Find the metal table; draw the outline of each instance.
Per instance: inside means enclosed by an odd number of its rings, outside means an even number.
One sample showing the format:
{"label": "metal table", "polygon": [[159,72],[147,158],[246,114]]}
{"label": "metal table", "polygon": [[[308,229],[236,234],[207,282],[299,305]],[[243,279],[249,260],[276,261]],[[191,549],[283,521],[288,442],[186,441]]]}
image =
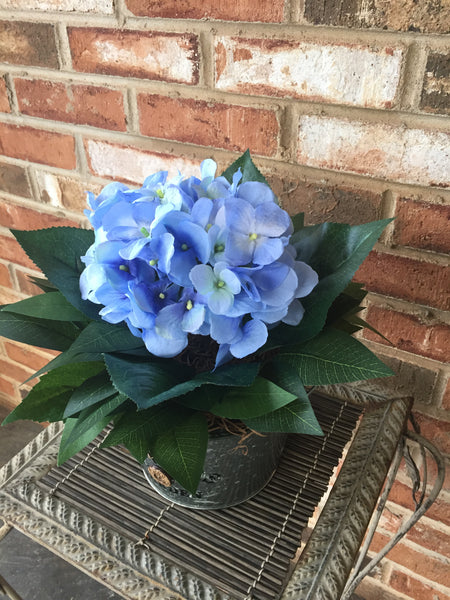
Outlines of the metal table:
{"label": "metal table", "polygon": [[[99,449],[102,437],[62,467],[55,467],[62,424],[52,424],[0,470],[0,514],[5,521],[130,600],[300,600],[348,600],[360,580],[420,517],[435,499],[442,485],[444,475],[443,462],[435,448],[413,431],[406,431],[412,401],[407,398],[386,399],[385,392],[366,385],[365,390],[355,386],[334,386],[317,389],[310,396],[325,436],[291,436],[277,471],[265,490],[242,505],[218,511],[195,511],[176,506],[160,498],[149,487],[139,465],[120,449]],[[416,493],[416,508],[409,522],[393,538],[388,547],[365,568],[361,566],[402,456],[412,461],[406,440],[412,440],[430,451],[438,465],[438,475],[431,494]],[[308,521],[327,491],[329,495],[311,532],[307,529]],[[345,448],[345,455],[335,481],[332,474]]]}

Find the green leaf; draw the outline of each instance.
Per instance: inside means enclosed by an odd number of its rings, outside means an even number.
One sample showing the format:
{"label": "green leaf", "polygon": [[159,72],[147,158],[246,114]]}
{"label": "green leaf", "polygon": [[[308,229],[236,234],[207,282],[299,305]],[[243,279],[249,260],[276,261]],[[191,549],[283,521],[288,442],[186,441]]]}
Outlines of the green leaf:
{"label": "green leaf", "polygon": [[244,154],[231,164],[222,174],[231,184],[234,177],[233,176],[240,167],[242,174],[241,184],[248,181],[258,181],[267,184],[267,181],[252,161],[249,150],[246,150]]}
{"label": "green leaf", "polygon": [[6,312],[0,311],[0,335],[13,340],[35,346],[59,351],[66,350],[72,343],[80,331],[75,326],[70,323],[65,323],[43,319],[36,319],[22,315],[17,315],[10,312]]}
{"label": "green leaf", "polygon": [[46,292],[50,292],[57,291],[57,288],[46,279],[41,277],[42,276],[34,276],[28,275],[28,279],[43,291]]}
{"label": "green leaf", "polygon": [[177,405],[166,402],[141,411],[132,410],[128,410],[125,414],[114,420],[114,428],[103,443],[101,447],[108,447],[120,444],[124,445],[136,459],[140,464],[144,461],[149,449],[151,440],[158,435],[181,423],[186,419],[193,414],[193,411]]}
{"label": "green leaf", "polygon": [[257,376],[260,364],[258,363],[244,363],[223,366],[212,372],[206,372],[198,374],[193,378],[178,384],[152,397],[141,403],[143,407],[147,407],[169,399],[184,395],[202,386],[209,384],[215,386],[247,386],[251,385]]}
{"label": "green leaf", "polygon": [[298,398],[292,402],[270,413],[251,419],[245,419],[244,422],[249,428],[262,433],[271,432],[276,432],[295,433],[313,435],[324,435],[308,399]]}
{"label": "green leaf", "polygon": [[208,439],[208,430],[205,416],[199,413],[195,413],[179,425],[170,430],[159,435],[151,444],[151,454],[156,463],[166,471],[180,484],[191,493],[195,493],[202,474]]}
{"label": "green leaf", "polygon": [[193,373],[189,370],[174,361],[148,362],[138,362],[119,358],[106,354],[104,358],[112,381],[117,390],[129,397],[135,402],[139,409],[146,409],[172,396],[166,392],[171,390],[174,386],[181,383]]}
{"label": "green leaf", "polygon": [[294,232],[298,231],[304,227],[304,213],[302,213],[304,212],[298,213],[292,217],[291,218],[294,228]]}
{"label": "green leaf", "polygon": [[118,395],[99,406],[92,406],[84,410],[78,418],[70,418],[66,423],[60,444],[58,456],[58,464],[59,466],[90,443],[108,424],[111,419],[111,413],[123,404],[126,400],[125,396]]}
{"label": "green leaf", "polygon": [[110,380],[106,371],[102,371],[93,377],[89,378],[74,391],[66,407],[64,414],[64,419],[71,416],[114,395],[117,395],[117,392]]}
{"label": "green leaf", "polygon": [[325,223],[321,225],[306,227],[293,234],[291,240],[297,251],[297,259],[306,262],[319,274],[319,283],[307,297],[301,300],[305,310],[304,317],[298,326],[294,327],[282,324],[271,331],[265,349],[282,346],[288,343],[299,343],[307,340],[318,334],[324,327],[328,311],[335,298],[346,288],[358,268],[370,251],[386,226],[393,219],[388,219],[355,226],[332,223]]}
{"label": "green leaf", "polygon": [[74,355],[80,353],[105,353],[133,349],[143,346],[143,342],[141,338],[135,337],[126,326],[121,324],[111,324],[103,321],[89,323],[85,329],[80,334],[70,348],[70,352]]}
{"label": "green leaf", "polygon": [[228,391],[223,398],[211,406],[210,411],[214,414],[223,417],[234,419],[243,419],[256,417],[275,410],[291,402],[295,399],[296,396],[285,390],[268,380],[262,377],[258,377],[250,387],[239,387]]}
{"label": "green leaf", "polygon": [[54,422],[62,419],[66,405],[74,389],[78,388],[86,379],[96,374],[105,367],[102,363],[85,363],[63,366],[42,377],[41,381],[37,383],[20,404],[8,415],[3,424],[21,419],[28,419],[41,422],[47,421]]}
{"label": "green leaf", "polygon": [[103,360],[103,355],[100,353],[79,353],[75,354],[71,353],[70,349],[57,356],[28,378],[27,381],[33,379],[60,367],[76,363],[98,362]]}
{"label": "green leaf", "polygon": [[54,291],[28,298],[24,300],[5,306],[1,310],[4,312],[9,312],[42,319],[61,321],[85,321],[86,317],[78,310],[71,305],[59,291]]}
{"label": "green leaf", "polygon": [[32,231],[12,231],[17,240],[28,255],[47,277],[49,281],[57,287],[71,304],[91,319],[99,320],[99,306],[88,301],[82,300],[79,285],[79,278],[84,266],[80,259],[94,242],[94,231],[68,227],[54,227],[50,228]]}
{"label": "green leaf", "polygon": [[308,342],[300,345],[288,347],[282,350],[273,360],[274,365],[283,363],[297,372],[304,385],[322,385],[362,380],[393,375],[392,371],[367,348],[357,340],[342,331],[329,328]]}

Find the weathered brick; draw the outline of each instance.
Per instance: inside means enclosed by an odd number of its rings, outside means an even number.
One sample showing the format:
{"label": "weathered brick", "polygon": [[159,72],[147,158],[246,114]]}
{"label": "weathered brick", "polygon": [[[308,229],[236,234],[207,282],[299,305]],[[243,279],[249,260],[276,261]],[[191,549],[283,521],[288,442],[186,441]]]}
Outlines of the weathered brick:
{"label": "weathered brick", "polygon": [[446,421],[442,419],[433,418],[430,416],[420,413],[415,412],[415,417],[418,424],[419,424],[422,435],[426,438],[433,441],[433,443],[443,454],[450,455],[450,421]]}
{"label": "weathered brick", "polygon": [[20,65],[39,66],[53,68],[58,68],[58,60],[54,28],[51,24],[41,23],[0,21],[0,62],[3,62]]}
{"label": "weathered brick", "polygon": [[[4,397],[6,401],[8,408],[12,408],[17,405],[20,401],[20,397],[17,390],[11,381],[5,378],[0,375],[0,395]],[[4,404],[2,401],[2,405]]]}
{"label": "weathered brick", "polygon": [[45,213],[29,208],[4,201],[0,205],[0,224],[1,226],[13,229],[31,230],[58,226],[77,226],[77,223],[69,219]]}
{"label": "weathered brick", "polygon": [[32,372],[24,368],[20,365],[11,361],[2,359],[0,357],[0,372],[7,374],[8,377],[17,381],[19,385],[25,382],[28,378]]}
{"label": "weathered brick", "polygon": [[446,54],[432,53],[428,56],[420,104],[422,111],[445,114],[450,114],[450,52]]}
{"label": "weathered brick", "polygon": [[63,207],[72,211],[81,213],[87,208],[86,195],[87,190],[97,194],[101,191],[102,186],[98,184],[94,184],[81,181],[69,177],[65,177],[42,171],[36,172],[36,178],[39,186],[40,196],[43,202],[56,206]]}
{"label": "weathered brick", "polygon": [[380,582],[375,580],[368,575],[359,585],[356,590],[356,592],[352,600],[405,600],[405,596],[393,590],[388,588]]}
{"label": "weathered brick", "polygon": [[450,411],[450,377],[447,381],[447,384],[441,401],[441,405],[443,409],[448,410]]}
{"label": "weathered brick", "polygon": [[70,28],[68,31],[74,69],[78,71],[130,77],[134,77],[189,84],[198,84],[198,41],[196,36],[192,34],[184,34],[160,32],[141,32],[107,29],[81,28]]}
{"label": "weathered brick", "polygon": [[76,167],[75,144],[74,139],[71,135],[67,135],[41,130],[26,126],[18,126],[4,123],[0,123],[0,153],[10,157],[67,169],[73,169]]}
{"label": "weathered brick", "polygon": [[44,11],[58,11],[88,13],[114,14],[113,0],[0,0],[0,9],[7,9],[33,10]]}
{"label": "weathered brick", "polygon": [[[427,517],[445,525],[450,526],[450,503],[441,494],[435,501],[427,511]],[[393,502],[410,509],[410,510],[414,510],[414,505],[412,500],[411,489],[409,486],[396,480],[393,485],[390,494],[390,498]]]}
{"label": "weathered brick", "polygon": [[207,146],[217,147],[242,152],[249,148],[252,153],[273,156],[277,151],[279,127],[275,112],[271,110],[188,99],[177,99],[155,94],[139,94],[138,99],[141,131],[144,135]]}
{"label": "weathered brick", "polygon": [[268,175],[268,181],[284,209],[291,215],[301,212],[305,212],[305,225],[316,224],[326,221],[359,224],[375,220],[381,217],[381,194],[374,192],[341,185],[335,185],[328,183],[314,183],[306,181],[300,181],[290,178]]}
{"label": "weathered brick", "polygon": [[23,197],[30,197],[30,191],[26,173],[24,168],[6,163],[0,163],[0,190]]}
{"label": "weathered brick", "polygon": [[450,206],[426,203],[406,198],[402,198],[397,201],[395,226],[394,235],[394,243],[401,245],[408,246],[445,253],[450,252]]}
{"label": "weathered brick", "polygon": [[414,31],[440,33],[447,33],[450,29],[450,6],[446,0],[433,0],[429,2],[418,2],[414,0],[373,0],[369,2],[362,0],[348,0],[344,2],[340,0],[306,0],[304,14],[307,21],[313,24],[363,28],[391,29],[401,31]]}
{"label": "weathered brick", "polygon": [[0,263],[0,286],[12,288],[12,283],[9,271],[6,265]]}
{"label": "weathered brick", "polygon": [[[439,372],[439,366],[426,368],[421,367],[411,362],[384,355],[381,350],[377,352],[379,358],[396,374],[391,377],[373,380],[374,385],[379,382],[382,386],[392,390],[392,396],[412,397],[416,402],[420,402],[423,405],[431,404],[434,390]],[[377,335],[377,341],[381,340]]]}
{"label": "weathered brick", "polygon": [[401,48],[376,48],[372,46],[298,42],[278,40],[221,37],[216,39],[216,88],[223,90],[244,93],[274,96],[285,96],[318,101],[382,108],[390,108],[395,102],[399,80],[403,53]]}
{"label": "weathered brick", "polygon": [[415,600],[450,600],[450,592],[446,593],[436,589],[431,582],[428,584],[422,582],[408,574],[397,570],[394,570],[391,575],[389,583],[392,588]]}
{"label": "weathered brick", "polygon": [[126,131],[126,121],[125,117],[122,92],[101,87],[86,85],[66,85],[62,83],[33,79],[15,79],[15,85],[20,111],[27,115],[53,120],[90,125],[94,127],[100,127],[110,130]]}
{"label": "weathered brick", "polygon": [[[367,321],[388,339],[397,348],[416,354],[428,357],[441,362],[450,362],[450,326],[440,323],[427,324],[414,316],[376,306],[370,305],[367,314]],[[389,343],[366,328],[364,332],[364,338],[385,344]]]}
{"label": "weathered brick", "polygon": [[85,146],[90,168],[93,173],[100,176],[135,183],[142,183],[147,176],[159,170],[167,170],[170,178],[176,176],[179,170],[186,177],[192,175],[200,177],[200,161],[196,162],[171,155],[140,150],[129,146],[123,146],[96,140],[87,140]]}
{"label": "weathered brick", "polygon": [[[445,586],[448,582],[448,565],[445,559],[440,560],[430,555],[425,555],[421,552],[409,547],[407,544],[400,542],[387,554],[387,558],[411,570],[415,573]],[[374,537],[370,549],[374,552],[378,552],[383,548],[390,538],[377,532]]]}
{"label": "weathered brick", "polygon": [[13,238],[8,237],[0,235],[0,258],[11,263],[19,264],[28,268],[35,268],[34,264],[28,257],[17,241]]}
{"label": "weathered brick", "polygon": [[447,533],[435,527],[432,527],[421,520],[409,531],[406,537],[421,546],[444,556],[450,559],[450,547]]}
{"label": "weathered brick", "polygon": [[357,272],[354,280],[365,284],[367,290],[390,296],[402,298],[411,302],[446,310],[450,310],[450,285],[449,268],[443,266],[394,255],[372,251]]}
{"label": "weathered brick", "polygon": [[9,102],[8,92],[5,80],[3,77],[0,77],[0,112],[9,113],[11,112],[11,110]]}
{"label": "weathered brick", "polygon": [[5,340],[4,344],[7,356],[13,361],[22,365],[33,371],[37,371],[48,363],[51,359],[50,355],[46,357],[35,350],[31,347],[17,342],[11,342]]}
{"label": "weathered brick", "polygon": [[408,183],[415,183],[427,186],[449,187],[450,183],[450,135],[445,132],[410,129],[377,123],[361,122],[318,116],[301,116],[300,121],[298,144],[298,162],[305,165],[355,173]]}
{"label": "weathered brick", "polygon": [[167,18],[214,19],[234,21],[265,22],[283,22],[284,0],[260,0],[256,3],[249,0],[230,0],[226,2],[219,2],[212,0],[126,0],[127,7],[134,15],[141,16]]}

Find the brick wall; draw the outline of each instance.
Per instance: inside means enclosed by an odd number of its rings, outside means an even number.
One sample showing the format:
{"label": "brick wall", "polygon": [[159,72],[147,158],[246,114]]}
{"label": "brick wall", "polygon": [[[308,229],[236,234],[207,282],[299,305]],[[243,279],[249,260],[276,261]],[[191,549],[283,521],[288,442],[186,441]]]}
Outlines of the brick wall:
{"label": "brick wall", "polygon": [[[363,337],[398,373],[391,384],[415,396],[416,416],[424,432],[449,456],[450,342],[448,251],[450,247],[449,132],[450,56],[449,51],[450,1],[383,0],[342,2],[335,0],[231,0],[221,3],[210,0],[0,0],[0,293],[3,304],[37,292],[26,276],[36,271],[7,230],[69,224],[84,225],[84,190],[97,191],[112,178],[139,184],[146,175],[167,165],[172,173],[193,171],[203,158],[214,156],[222,168],[248,146],[288,211],[307,211],[309,223],[325,220],[361,222],[382,217],[397,216],[357,275],[369,288],[367,319],[393,342],[389,345],[369,332]],[[448,485],[436,504],[358,591],[367,600],[449,600],[450,489]],[[19,384],[46,361],[48,353],[6,341],[1,342],[0,392],[6,405],[17,405],[25,388]],[[378,531],[374,549],[390,535],[393,526],[408,517],[412,507],[406,473],[402,467],[386,515]]]}

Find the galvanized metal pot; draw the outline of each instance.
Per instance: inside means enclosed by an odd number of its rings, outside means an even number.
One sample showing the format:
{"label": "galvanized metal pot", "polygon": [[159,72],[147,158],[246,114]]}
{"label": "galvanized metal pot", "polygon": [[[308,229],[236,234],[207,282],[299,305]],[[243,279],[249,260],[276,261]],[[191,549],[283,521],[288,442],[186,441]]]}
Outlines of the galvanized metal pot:
{"label": "galvanized metal pot", "polygon": [[255,495],[265,487],[270,480],[279,462],[287,436],[282,433],[270,433],[262,435],[253,433],[241,442],[239,436],[222,431],[210,433],[203,473],[197,492],[193,495],[173,480],[149,457],[145,461],[143,469],[149,483],[160,495],[176,504],[197,509],[220,509],[239,504]]}

